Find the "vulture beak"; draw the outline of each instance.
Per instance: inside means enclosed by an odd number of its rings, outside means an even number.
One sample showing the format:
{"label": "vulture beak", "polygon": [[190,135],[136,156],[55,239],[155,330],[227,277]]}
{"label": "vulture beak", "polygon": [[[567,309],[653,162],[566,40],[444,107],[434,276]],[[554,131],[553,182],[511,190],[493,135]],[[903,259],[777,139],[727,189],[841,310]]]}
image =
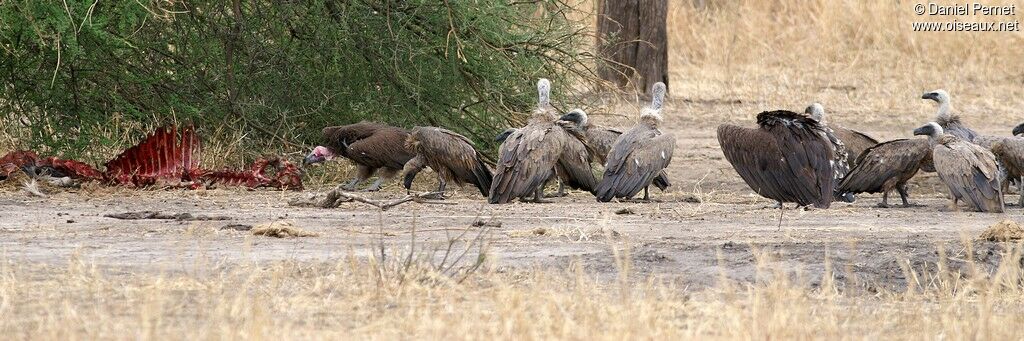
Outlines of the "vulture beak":
{"label": "vulture beak", "polygon": [[304,158],[303,165],[307,165],[324,162],[326,159],[325,157],[321,155],[317,155],[316,153],[312,153],[308,155]]}
{"label": "vulture beak", "polygon": [[938,101],[938,93],[933,92],[930,92],[923,94],[922,99],[929,99],[934,101]]}
{"label": "vulture beak", "polygon": [[1018,125],[1012,130],[1012,134],[1015,136],[1020,136],[1018,135],[1024,134],[1024,123],[1023,123],[1019,125]]}
{"label": "vulture beak", "polygon": [[913,133],[915,136],[918,135],[926,135],[930,136],[933,130],[933,128],[929,125],[925,125],[914,130]]}

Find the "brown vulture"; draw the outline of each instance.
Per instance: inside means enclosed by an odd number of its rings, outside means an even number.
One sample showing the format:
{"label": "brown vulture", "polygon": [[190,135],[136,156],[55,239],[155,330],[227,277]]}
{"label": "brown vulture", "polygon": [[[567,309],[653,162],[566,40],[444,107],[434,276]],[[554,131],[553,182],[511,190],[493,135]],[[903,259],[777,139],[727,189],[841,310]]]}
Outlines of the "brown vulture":
{"label": "brown vulture", "polygon": [[[559,118],[561,120],[575,123],[578,129],[584,132],[588,144],[592,149],[594,153],[591,158],[603,166],[607,161],[607,157],[611,150],[614,143],[622,133],[621,131],[591,124],[587,113],[581,109],[575,109]],[[671,184],[666,173],[664,170],[651,183],[664,192]]]}
{"label": "brown vulture", "polygon": [[437,173],[439,184],[438,192],[444,192],[447,182],[451,181],[457,184],[470,183],[477,187],[482,195],[487,197],[489,192],[493,175],[484,162],[482,156],[474,147],[471,141],[464,136],[445,129],[434,127],[413,127],[405,143],[406,149],[415,152],[416,156],[406,163],[403,170],[404,178],[404,187],[409,190],[416,175],[425,167],[429,167]]}
{"label": "brown vulture", "polygon": [[1024,137],[1019,136],[1024,133],[1024,124],[1021,124],[1014,128],[1012,132],[1015,136],[1002,138],[991,145],[990,149],[1005,170],[1006,180],[1003,187],[1004,193],[1008,188],[1010,182],[1016,183],[1020,196],[1018,203],[1019,206],[1024,206]]}
{"label": "brown vulture", "polygon": [[659,129],[662,121],[661,111],[666,89],[665,84],[658,82],[651,87],[652,101],[649,107],[643,109],[638,122],[630,129],[618,137],[613,144],[608,154],[603,177],[597,187],[595,194],[599,202],[608,202],[614,198],[629,199],[644,190],[644,200],[649,200],[648,188],[670,163],[677,142],[673,135],[664,133]]}
{"label": "brown vulture", "polygon": [[801,206],[813,205],[819,208],[828,208],[833,200],[837,183],[846,174],[845,163],[840,162],[845,151],[841,143],[818,122],[807,115],[789,111],[780,110],[758,113],[757,118],[758,128],[746,128],[727,124],[718,126],[717,136],[725,157],[749,186],[760,195],[777,201],[780,208],[784,202],[794,202]]}
{"label": "brown vulture", "polygon": [[805,109],[805,113],[809,114],[814,119],[823,125],[831,129],[835,135],[843,144],[848,154],[849,167],[852,168],[857,164],[856,160],[868,149],[878,144],[879,141],[861,132],[843,127],[836,124],[830,124],[826,122],[826,117],[824,109],[822,105],[818,103],[814,103]]}
{"label": "brown vulture", "polygon": [[493,204],[507,203],[516,198],[524,198],[534,193],[534,201],[541,202],[543,195],[543,186],[555,173],[568,186],[592,192],[596,184],[590,164],[590,159],[584,135],[569,122],[558,121],[554,109],[550,104],[550,82],[546,79],[541,79],[538,83],[539,100],[537,109],[533,113],[527,125],[510,133],[499,149],[499,158],[497,163],[488,201]]}
{"label": "brown vulture", "polygon": [[898,191],[904,207],[910,207],[906,184],[918,171],[924,163],[930,162],[932,150],[927,139],[899,139],[882,143],[868,149],[860,155],[856,161],[855,165],[839,184],[838,192],[861,193],[883,193],[882,202],[877,206],[885,208],[889,207],[887,200],[889,192],[894,189]]}
{"label": "brown vulture", "polygon": [[378,169],[382,169],[382,175],[366,191],[374,191],[380,190],[382,182],[391,178],[403,169],[406,162],[413,158],[413,154],[405,149],[404,144],[409,134],[405,129],[369,122],[362,122],[348,125],[323,128],[323,145],[315,147],[313,151],[306,157],[304,163],[309,164],[317,163],[332,159],[337,156],[345,157],[357,165],[357,176],[342,188],[346,190],[354,190],[357,186],[373,176]]}
{"label": "brown vulture", "polygon": [[995,157],[989,150],[951,134],[945,134],[941,125],[936,122],[931,122],[913,131],[915,135],[927,135],[933,147],[933,162],[940,179],[949,187],[953,200],[951,209],[958,210],[957,204],[959,200],[964,200],[970,203],[976,211],[1001,213],[1004,209],[1004,205],[999,177],[999,171]]}

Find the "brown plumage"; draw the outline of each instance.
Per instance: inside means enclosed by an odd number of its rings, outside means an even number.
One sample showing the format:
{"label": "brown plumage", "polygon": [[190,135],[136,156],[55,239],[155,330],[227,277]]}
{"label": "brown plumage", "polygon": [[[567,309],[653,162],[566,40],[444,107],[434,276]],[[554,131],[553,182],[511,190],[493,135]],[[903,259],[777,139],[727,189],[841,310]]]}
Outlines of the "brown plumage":
{"label": "brown plumage", "polygon": [[543,184],[556,172],[567,186],[592,191],[596,183],[590,165],[589,153],[585,144],[585,137],[568,122],[559,122],[549,101],[550,83],[545,79],[538,81],[538,90],[540,97],[538,107],[529,120],[527,125],[509,134],[499,149],[499,156],[489,195],[489,202],[493,204],[507,203],[516,198],[522,198],[534,193],[536,202],[541,200]]}
{"label": "brown plumage", "polygon": [[673,135],[664,133],[659,129],[662,119],[660,113],[666,89],[664,84],[659,82],[652,87],[652,103],[648,108],[644,108],[638,122],[630,129],[618,137],[608,153],[604,174],[595,192],[598,201],[607,202],[615,198],[629,199],[643,190],[645,200],[649,199],[648,188],[670,163],[676,143]]}
{"label": "brown plumage", "polygon": [[781,202],[794,202],[801,206],[810,205],[820,208],[828,208],[833,200],[833,191],[840,173],[835,168],[842,148],[830,139],[821,125],[807,115],[788,111],[774,111],[757,114],[758,128],[747,128],[730,125],[718,126],[717,136],[725,157],[749,186],[760,195]]}
{"label": "brown plumage", "polygon": [[372,191],[379,190],[383,181],[389,179],[402,170],[404,164],[414,156],[403,147],[409,133],[404,129],[371,122],[361,122],[348,125],[323,128],[323,145],[317,147],[306,157],[305,164],[322,162],[340,156],[347,158],[357,165],[357,176],[343,188],[347,190],[353,190],[359,184],[371,177],[378,169],[382,170],[381,177],[366,190]]}
{"label": "brown plumage", "polygon": [[493,175],[484,162],[481,154],[475,150],[471,141],[464,136],[445,129],[434,127],[413,127],[405,143],[406,149],[415,152],[416,156],[405,164],[403,171],[405,189],[410,189],[416,174],[425,167],[429,167],[438,174],[439,185],[438,192],[444,192],[447,182],[452,181],[457,184],[470,183],[477,187],[483,196],[488,196]]}
{"label": "brown plumage", "polygon": [[868,149],[856,160],[856,164],[840,183],[838,192],[861,193],[884,193],[879,207],[889,207],[887,201],[888,195],[893,189],[897,190],[905,207],[910,206],[907,195],[906,183],[914,176],[925,162],[931,160],[931,148],[927,139],[899,139],[882,143]]}
{"label": "brown plumage", "polygon": [[1002,165],[1005,171],[1006,178],[1006,182],[1002,188],[1005,191],[1008,187],[1006,183],[1012,182],[1016,183],[1020,194],[1018,205],[1024,207],[1024,189],[1020,188],[1024,185],[1024,137],[1013,136],[1004,138],[994,143],[990,149],[995,157]]}
{"label": "brown plumage", "polygon": [[940,178],[949,188],[953,198],[952,207],[958,209],[957,204],[959,200],[964,200],[971,204],[975,210],[983,212],[1003,212],[1004,206],[996,158],[989,150],[950,134],[945,134],[940,125],[935,122],[930,123],[914,131],[914,135],[928,135],[933,148],[933,163]]}
{"label": "brown plumage", "polygon": [[835,124],[827,123],[823,106],[818,103],[814,103],[804,110],[808,114],[815,120],[831,129],[833,133],[843,144],[848,154],[847,158],[850,169],[856,166],[858,158],[868,149],[878,144],[877,140],[864,133]]}
{"label": "brown plumage", "polygon": [[[615,142],[623,132],[617,130],[592,124],[586,112],[580,109],[575,109],[559,118],[559,120],[571,122],[575,123],[578,129],[584,132],[586,138],[587,144],[591,147],[593,152],[592,159],[603,167],[607,163],[607,158]],[[651,183],[663,191],[672,186],[664,170]]]}

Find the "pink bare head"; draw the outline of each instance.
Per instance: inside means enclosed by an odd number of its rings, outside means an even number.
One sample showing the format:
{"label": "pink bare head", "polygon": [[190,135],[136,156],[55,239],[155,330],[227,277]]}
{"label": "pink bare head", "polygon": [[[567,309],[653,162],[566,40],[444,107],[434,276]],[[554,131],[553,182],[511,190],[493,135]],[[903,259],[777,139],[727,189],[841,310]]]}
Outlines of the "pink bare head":
{"label": "pink bare head", "polygon": [[304,160],[304,164],[311,164],[318,163],[333,159],[335,155],[329,148],[322,146],[316,146],[313,150]]}

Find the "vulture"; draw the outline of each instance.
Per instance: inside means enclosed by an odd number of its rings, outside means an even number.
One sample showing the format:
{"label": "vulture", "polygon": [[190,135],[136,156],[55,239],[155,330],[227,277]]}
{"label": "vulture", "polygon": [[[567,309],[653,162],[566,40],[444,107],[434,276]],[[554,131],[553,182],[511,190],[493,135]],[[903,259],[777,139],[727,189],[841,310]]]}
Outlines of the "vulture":
{"label": "vulture", "polygon": [[644,190],[644,200],[649,200],[648,188],[670,163],[677,142],[673,135],[664,133],[659,129],[662,121],[661,111],[666,91],[665,84],[658,82],[651,87],[652,101],[649,107],[643,109],[638,122],[630,129],[618,137],[612,145],[606,160],[604,174],[595,192],[598,202],[607,202],[615,198],[629,199]]}
{"label": "vulture", "polygon": [[550,83],[546,78],[537,82],[539,97],[538,106],[525,126],[510,133],[499,149],[499,156],[489,194],[489,203],[496,204],[507,203],[516,198],[524,198],[533,193],[535,202],[543,202],[543,186],[552,176],[557,175],[568,186],[593,192],[597,182],[592,172],[589,153],[583,134],[570,123],[556,120],[555,110],[550,104]]}
{"label": "vulture", "polygon": [[958,137],[963,140],[969,142],[973,142],[978,135],[975,131],[963,124],[960,120],[959,116],[952,113],[952,108],[950,96],[945,90],[939,89],[923,94],[921,99],[927,99],[935,101],[939,104],[935,122],[940,125],[945,133]]}
{"label": "vulture", "polygon": [[805,109],[805,113],[809,114],[811,118],[817,121],[824,126],[830,128],[838,139],[842,142],[847,151],[848,155],[849,167],[853,168],[857,164],[856,160],[868,149],[878,144],[879,141],[861,132],[843,127],[838,125],[831,125],[827,123],[824,109],[822,105],[818,103],[814,103]]}
{"label": "vulture", "polygon": [[305,158],[304,163],[309,164],[320,163],[338,156],[346,157],[357,165],[357,176],[342,188],[346,190],[354,190],[357,186],[373,176],[378,169],[383,169],[380,177],[366,191],[375,191],[380,190],[382,182],[395,176],[414,155],[405,149],[404,144],[409,134],[405,129],[369,122],[362,122],[348,125],[323,128],[323,145],[315,147],[313,151]]}
{"label": "vulture", "polygon": [[1008,189],[1008,184],[1012,182],[1016,183],[1021,196],[1018,201],[1018,206],[1024,206],[1024,137],[1018,136],[1024,133],[1024,123],[1014,128],[1012,132],[1014,136],[1003,138],[993,143],[990,149],[1002,166],[1005,171],[1007,180],[1004,184],[1003,188],[1004,192]]}
{"label": "vulture", "polygon": [[818,208],[828,208],[833,200],[837,183],[846,173],[845,164],[841,161],[846,151],[842,144],[819,123],[808,115],[784,110],[762,112],[757,115],[758,128],[747,128],[725,124],[718,127],[717,136],[725,157],[745,182],[760,195],[778,202],[780,208],[784,202],[794,202],[801,206],[813,205]]}
{"label": "vulture", "polygon": [[854,163],[856,164],[842,180],[837,191],[844,193],[883,193],[882,202],[877,206],[888,209],[888,195],[893,189],[897,190],[905,207],[911,206],[908,200],[906,184],[918,171],[926,163],[930,163],[932,150],[927,139],[899,139],[885,142],[869,148],[860,155]]}
{"label": "vulture", "polygon": [[410,132],[405,144],[407,150],[414,152],[416,156],[406,163],[403,170],[404,177],[403,186],[409,190],[416,175],[425,167],[429,167],[437,173],[439,182],[438,192],[444,192],[447,182],[454,182],[460,185],[467,183],[475,185],[484,197],[488,196],[493,175],[484,162],[482,156],[474,147],[471,141],[464,136],[445,129],[434,127],[414,127]]}
{"label": "vulture", "polygon": [[938,122],[930,122],[914,131],[914,135],[927,135],[933,147],[933,162],[940,179],[949,187],[953,200],[951,209],[958,210],[957,204],[959,200],[964,200],[970,203],[977,211],[1003,213],[1004,206],[996,159],[991,151],[951,134],[944,134],[944,130]]}
{"label": "vulture", "polygon": [[[560,120],[574,123],[585,135],[587,142],[594,152],[592,159],[603,166],[607,161],[607,157],[611,150],[614,143],[622,133],[621,131],[593,125],[589,120],[587,113],[581,109],[575,109],[559,118]],[[671,184],[668,179],[667,173],[663,170],[651,183],[664,192]]]}

